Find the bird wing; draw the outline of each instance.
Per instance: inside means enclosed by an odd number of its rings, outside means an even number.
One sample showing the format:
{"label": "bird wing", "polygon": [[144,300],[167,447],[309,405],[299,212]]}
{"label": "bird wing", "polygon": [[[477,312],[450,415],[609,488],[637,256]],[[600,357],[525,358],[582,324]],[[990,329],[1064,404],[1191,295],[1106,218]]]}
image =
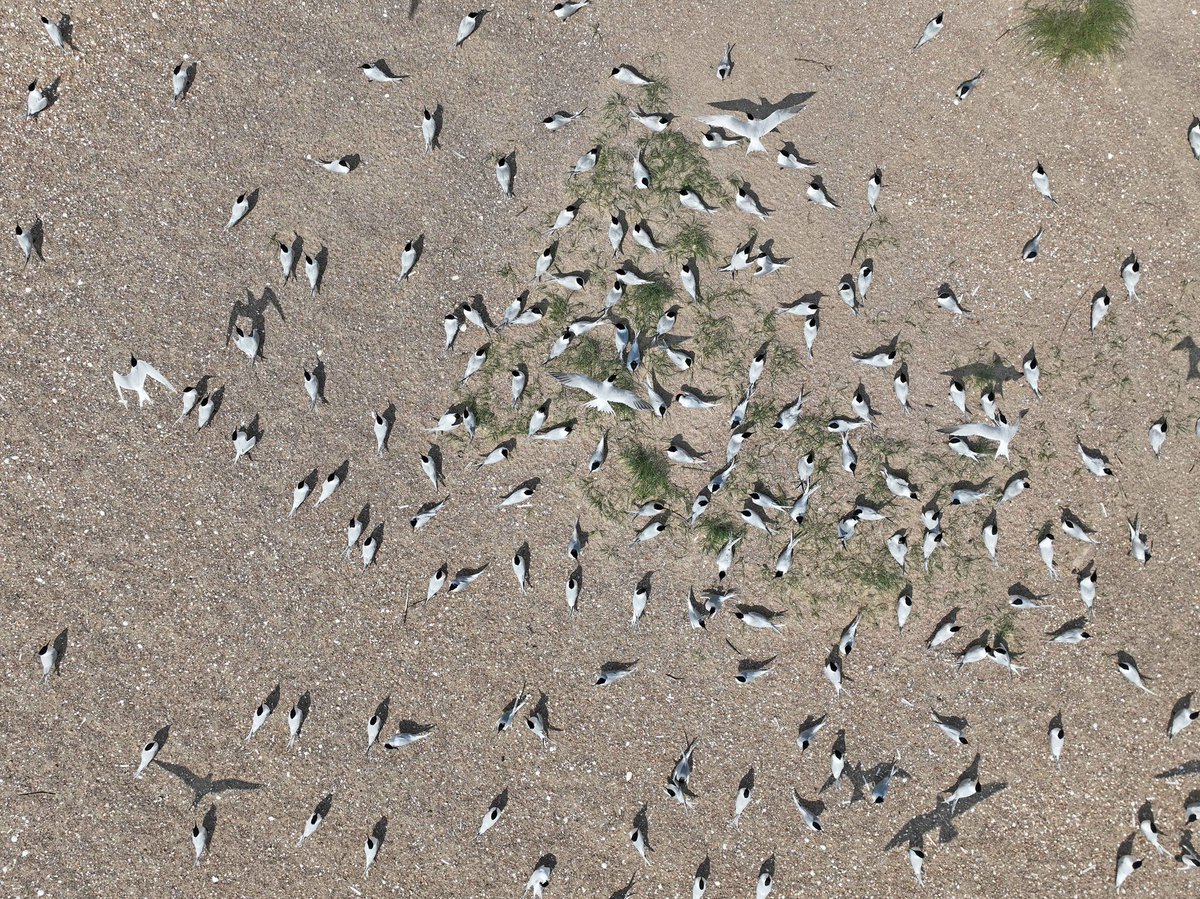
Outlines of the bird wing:
{"label": "bird wing", "polygon": [[941,429],[941,432],[952,436],[967,437],[974,437],[999,442],[1003,439],[1000,428],[994,425],[986,423],[969,423],[948,429]]}
{"label": "bird wing", "polygon": [[144,361],[139,361],[139,366],[146,375],[172,392],[178,392],[165,376],[149,363]]}
{"label": "bird wing", "polygon": [[777,110],[773,112],[761,122],[757,123],[760,137],[774,130],[787,121],[799,114],[804,108],[803,104],[798,105]]}
{"label": "bird wing", "polygon": [[698,116],[696,120],[713,127],[717,127],[733,133],[743,138],[749,138],[753,136],[753,130],[749,122],[732,115],[714,115],[710,116]]}
{"label": "bird wing", "polygon": [[632,391],[623,389],[612,389],[608,394],[607,398],[610,403],[616,403],[625,405],[637,411],[647,411],[651,408],[648,403]]}
{"label": "bird wing", "polygon": [[581,374],[575,373],[554,372],[551,376],[562,385],[580,390],[598,398],[605,394],[604,385],[600,382]]}

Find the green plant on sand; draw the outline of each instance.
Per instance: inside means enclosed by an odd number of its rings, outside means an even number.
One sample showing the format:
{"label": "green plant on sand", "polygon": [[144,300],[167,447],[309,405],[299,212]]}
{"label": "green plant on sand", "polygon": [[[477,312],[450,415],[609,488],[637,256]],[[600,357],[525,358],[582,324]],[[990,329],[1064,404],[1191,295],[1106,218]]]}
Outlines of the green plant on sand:
{"label": "green plant on sand", "polygon": [[1052,0],[1044,3],[1027,3],[1020,28],[1035,51],[1051,60],[1061,69],[1066,69],[1078,61],[1091,60],[1096,61],[1120,55],[1134,33],[1135,19],[1129,0]]}

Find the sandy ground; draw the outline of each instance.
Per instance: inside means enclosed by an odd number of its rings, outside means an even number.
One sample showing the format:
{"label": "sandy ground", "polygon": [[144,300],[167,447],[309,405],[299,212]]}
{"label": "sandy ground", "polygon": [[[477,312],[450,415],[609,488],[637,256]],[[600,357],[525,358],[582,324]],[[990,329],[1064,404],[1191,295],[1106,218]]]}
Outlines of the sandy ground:
{"label": "sandy ground", "polygon": [[[750,896],[762,861],[775,858],[775,896],[900,896],[915,889],[903,848],[923,841],[928,895],[1096,896],[1110,891],[1117,846],[1133,829],[1133,809],[1151,796],[1165,847],[1177,853],[1186,795],[1200,786],[1200,726],[1166,740],[1171,704],[1197,686],[1196,385],[1178,341],[1199,331],[1194,294],[1200,167],[1186,145],[1200,38],[1195,10],[1139,1],[1137,35],[1125,60],[1060,78],[1032,60],[1010,33],[1019,9],[968,1],[948,8],[946,31],[916,55],[909,48],[936,8],[913,4],[655,4],[600,0],[562,24],[541,4],[498,2],[462,50],[449,50],[463,7],[347,4],[73,5],[77,55],[58,54],[26,7],[2,11],[0,185],[6,224],[44,220],[44,260],[23,269],[14,243],[3,252],[0,381],[3,607],[0,892],[13,896],[286,895],[517,896],[543,853],[559,862],[546,896],[607,896],[637,877],[637,896],[686,896],[697,864],[711,857],[710,896]],[[511,463],[477,472],[466,467],[506,435],[503,412],[469,444],[457,435],[440,439],[448,488],[436,495],[416,464],[438,415],[470,394],[506,407],[503,364],[459,389],[466,356],[485,339],[473,328],[445,355],[441,316],[477,293],[497,320],[545,243],[540,232],[565,203],[564,172],[595,141],[618,61],[666,80],[676,129],[695,139],[708,103],[815,91],[805,111],[768,140],[770,155],[706,154],[718,178],[745,177],[776,215],[758,229],[791,264],[711,313],[730,322],[728,360],[699,358],[686,381],[727,396],[740,390],[767,311],[814,289],[827,293],[814,363],[804,358],[799,319],[778,319],[771,346],[799,350],[792,365],[769,365],[758,395],[776,409],[805,389],[807,428],[759,435],[742,450],[757,478],[794,498],[794,460],[813,447],[825,471],[793,572],[778,583],[769,573],[784,536],[748,535],[729,579],[744,599],[789,612],[782,635],[747,630],[724,611],[703,632],[686,628],[683,597],[714,582],[712,551],[678,520],[658,541],[631,548],[634,525],[587,500],[581,468],[606,425],[613,448],[592,492],[628,503],[621,448],[635,439],[660,450],[675,433],[720,457],[730,408],[601,421],[537,370],[520,414],[554,396],[551,420],[580,419],[565,444],[519,441]],[[922,573],[918,505],[895,502],[840,555],[828,535],[861,492],[877,497],[883,460],[911,470],[926,497],[953,482],[1029,472],[1032,489],[1000,510],[1001,567],[994,571],[977,537],[990,505],[944,509],[947,545]],[[1043,365],[1041,401],[1019,380],[1004,384],[1003,409],[1028,412],[1008,463],[953,458],[935,429],[958,422],[943,372],[998,356],[1014,367],[1033,344]],[[179,400],[156,388],[147,408],[119,406],[109,376],[131,352],[152,361],[179,387],[207,374],[225,397],[211,429],[175,423]],[[868,771],[900,754],[904,772],[881,807],[829,790],[822,834],[805,829],[790,796],[817,797],[839,728],[851,763]],[[1006,587],[1019,580],[1048,599],[1012,623],[1021,676],[984,663],[957,673],[954,653],[1004,620]],[[876,164],[885,170],[873,289],[857,319],[834,292],[868,223],[864,184]],[[830,412],[845,413],[860,377],[881,413],[878,430],[857,438],[858,479],[839,469],[836,442],[814,436]],[[283,312],[267,308],[264,360],[253,369],[225,340],[231,305],[272,288]],[[330,253],[320,295],[280,281],[272,238],[294,232]],[[140,745],[169,722],[161,761],[262,786],[202,799],[159,764],[134,781]],[[1198,881],[1138,838],[1129,896],[1194,896]],[[1049,646],[1043,633],[1084,612],[1069,571],[1092,557],[1101,575],[1091,641]],[[391,719],[436,725],[432,738],[402,751],[365,754],[367,719],[387,695]],[[497,714],[522,688],[547,695],[556,732],[544,750],[521,723],[497,736]],[[899,334],[915,414],[899,415],[887,372],[865,371],[850,358]],[[1050,582],[1034,539],[1067,506],[1098,532],[1094,550],[1058,535],[1060,580]],[[386,535],[371,570],[341,560],[345,522],[367,502]],[[350,476],[328,503],[287,519],[293,482],[349,460]],[[892,615],[900,578],[882,544],[900,526],[909,528],[914,613],[900,636]],[[845,694],[835,699],[820,667],[857,608],[865,609]],[[782,138],[816,161],[840,211],[805,203],[806,177],[772,162]],[[578,616],[565,611],[566,542],[577,515],[591,534]],[[979,752],[987,798],[951,819],[937,799]],[[427,577],[439,566],[491,566],[467,592],[422,603]],[[690,810],[668,800],[662,786],[688,736],[699,737]],[[497,359],[540,361],[554,330],[533,327],[493,337]],[[18,119],[26,83],[60,77],[58,101],[33,123]],[[726,208],[710,224],[723,261],[754,221]],[[231,467],[230,430],[257,415],[264,434],[252,458]],[[43,688],[35,651],[66,627],[69,645],[60,672]],[[971,746],[956,748],[928,722],[928,708],[968,717]],[[1076,436],[1108,453],[1118,477],[1095,481],[1074,454]],[[188,831],[215,802],[218,821],[208,856],[194,868]],[[300,374],[322,353],[328,402],[309,415]],[[1125,648],[1154,679],[1149,697],[1119,678],[1112,654]],[[748,687],[734,682],[737,649],[750,659],[777,656],[773,675]],[[375,457],[370,415],[394,402],[398,416],[386,457]],[[445,110],[440,149],[426,156],[415,123],[436,102]],[[739,832],[728,828],[737,781],[753,765],[757,788]],[[639,631],[627,628],[631,587],[653,569],[653,595]],[[1126,519],[1138,513],[1154,547],[1146,568],[1129,559]],[[199,62],[187,101],[172,109],[169,70],[182,58]],[[297,747],[286,751],[285,713],[305,690],[313,703]],[[1141,304],[1127,302],[1117,269],[1131,249],[1142,259]],[[636,674],[607,690],[591,686],[602,662],[638,659]],[[244,740],[253,709],[278,683],[280,707],[251,743]],[[529,509],[495,509],[512,486],[537,475],[543,482]],[[363,877],[362,841],[384,815],[388,834],[369,880]],[[943,651],[923,641],[952,605],[964,629]],[[368,87],[357,65],[383,56],[406,81]],[[221,231],[235,195],[258,187],[259,204],[233,232]],[[499,196],[493,158],[517,151],[516,197]],[[518,593],[508,557],[528,540],[534,591]],[[1061,766],[1048,759],[1046,722],[1061,710],[1068,738]],[[419,533],[405,525],[415,506],[449,493],[444,512]],[[304,158],[361,153],[362,168],[338,178]],[[426,248],[410,281],[396,281],[404,242],[423,233]],[[830,723],[805,755],[794,743],[799,721],[826,712]],[[648,805],[650,865],[629,847],[630,822]],[[1114,297],[1111,315],[1089,336],[1088,300],[1104,284]],[[509,808],[484,839],[474,836],[491,798],[508,788]],[[672,469],[682,513],[709,475]],[[322,829],[297,849],[304,819],[327,794],[334,798]],[[974,315],[954,319],[932,302],[947,280]],[[553,135],[537,124],[550,111],[589,109],[584,119]],[[1045,163],[1060,205],[1041,200],[1028,179],[1036,159]],[[1162,414],[1172,427],[1160,462],[1149,452],[1146,429]],[[573,316],[597,309],[609,274],[574,299]],[[954,86],[983,67],[986,77],[962,106],[950,103]],[[581,235],[560,252],[561,268],[590,266]],[[732,515],[754,480],[746,474],[718,505]],[[737,44],[732,79],[713,76],[726,42]],[[1042,225],[1042,256],[1024,264],[1020,247]],[[601,248],[606,211],[587,208],[591,238]],[[695,335],[701,311],[685,307],[675,333]],[[701,284],[729,286],[706,261]],[[686,379],[658,366],[670,390]],[[642,253],[642,268],[676,270]],[[968,386],[972,411],[985,378]]]}

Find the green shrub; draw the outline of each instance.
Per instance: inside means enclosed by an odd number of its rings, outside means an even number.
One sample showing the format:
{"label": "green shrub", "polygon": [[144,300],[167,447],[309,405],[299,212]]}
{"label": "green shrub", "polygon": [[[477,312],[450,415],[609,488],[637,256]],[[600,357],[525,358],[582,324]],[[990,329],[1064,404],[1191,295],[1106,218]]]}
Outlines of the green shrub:
{"label": "green shrub", "polygon": [[1034,50],[1064,69],[1081,60],[1099,60],[1120,55],[1133,34],[1135,19],[1128,0],[1052,0],[1042,4],[1027,4],[1021,27]]}

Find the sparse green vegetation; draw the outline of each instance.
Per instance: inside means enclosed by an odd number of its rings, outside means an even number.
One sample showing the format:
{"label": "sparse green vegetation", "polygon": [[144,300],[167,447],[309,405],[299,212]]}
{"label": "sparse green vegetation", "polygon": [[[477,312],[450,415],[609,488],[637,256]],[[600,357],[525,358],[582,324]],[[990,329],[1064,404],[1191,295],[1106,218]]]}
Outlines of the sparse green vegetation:
{"label": "sparse green vegetation", "polygon": [[1016,629],[1016,613],[1012,611],[1005,611],[997,617],[993,624],[994,641],[1002,641],[1008,645],[1011,651],[1015,651],[1013,640]]}
{"label": "sparse green vegetation", "polygon": [[890,237],[887,233],[889,222],[885,215],[877,214],[869,223],[859,237],[856,243],[850,259],[851,264],[870,258],[882,250],[898,248],[898,241]]}
{"label": "sparse green vegetation", "polygon": [[679,131],[666,130],[643,142],[643,160],[651,173],[653,186],[660,192],[669,193],[668,203],[675,210],[678,206],[675,195],[681,187],[686,186],[697,192],[709,205],[714,205],[726,199],[728,194],[720,179],[714,174],[700,147]]}
{"label": "sparse green vegetation", "polygon": [[596,338],[589,334],[575,341],[564,358],[570,362],[565,366],[571,370],[599,380],[606,378],[612,371],[615,354],[609,354]]}
{"label": "sparse green vegetation", "polygon": [[551,296],[545,317],[546,321],[550,323],[565,323],[571,313],[570,298],[566,295],[561,293],[557,293]]}
{"label": "sparse green vegetation", "polygon": [[596,166],[590,173],[569,179],[566,186],[573,198],[591,205],[602,215],[607,226],[607,216],[615,208],[625,205],[624,200],[627,193],[632,191],[631,154],[611,142],[606,134],[598,142],[601,146],[601,152]]}
{"label": "sparse green vegetation", "polygon": [[769,426],[774,420],[776,416],[776,411],[772,402],[767,399],[751,401],[746,411],[742,427],[757,431]]}
{"label": "sparse green vegetation", "polygon": [[621,460],[631,475],[631,494],[638,503],[654,499],[663,499],[680,495],[678,488],[670,481],[668,463],[664,454],[636,441],[631,441],[622,447],[620,453]]}
{"label": "sparse green vegetation", "polygon": [[646,112],[662,112],[669,109],[670,99],[670,91],[668,83],[655,75],[655,81],[643,88],[643,100]]}
{"label": "sparse green vegetation", "polygon": [[609,97],[601,108],[599,118],[606,132],[622,134],[627,132],[631,123],[629,98],[618,92]]}
{"label": "sparse green vegetation", "polygon": [[697,522],[696,529],[700,533],[702,546],[711,553],[717,553],[733,538],[745,536],[745,528],[727,517],[710,514],[701,517]]}
{"label": "sparse green vegetation", "polygon": [[693,258],[698,262],[707,262],[716,257],[712,235],[708,227],[699,221],[684,224],[666,247],[669,254],[675,259],[685,261]]}
{"label": "sparse green vegetation", "polygon": [[881,557],[870,559],[848,559],[846,565],[846,572],[861,584],[883,596],[890,598],[899,593],[905,582],[904,575],[885,552]]}
{"label": "sparse green vegetation", "polygon": [[652,333],[663,312],[672,305],[674,298],[674,290],[670,283],[664,280],[658,280],[650,284],[637,286],[627,290],[621,308],[630,320],[639,334],[648,330]]}
{"label": "sparse green vegetation", "polygon": [[707,360],[730,353],[734,334],[732,322],[728,316],[717,317],[701,315],[698,319],[698,324],[695,336],[695,342],[700,355]]}
{"label": "sparse green vegetation", "polygon": [[1064,70],[1079,61],[1097,61],[1121,55],[1134,32],[1135,18],[1129,0],[1051,0],[1045,3],[1027,4],[1020,27],[1034,51]]}

